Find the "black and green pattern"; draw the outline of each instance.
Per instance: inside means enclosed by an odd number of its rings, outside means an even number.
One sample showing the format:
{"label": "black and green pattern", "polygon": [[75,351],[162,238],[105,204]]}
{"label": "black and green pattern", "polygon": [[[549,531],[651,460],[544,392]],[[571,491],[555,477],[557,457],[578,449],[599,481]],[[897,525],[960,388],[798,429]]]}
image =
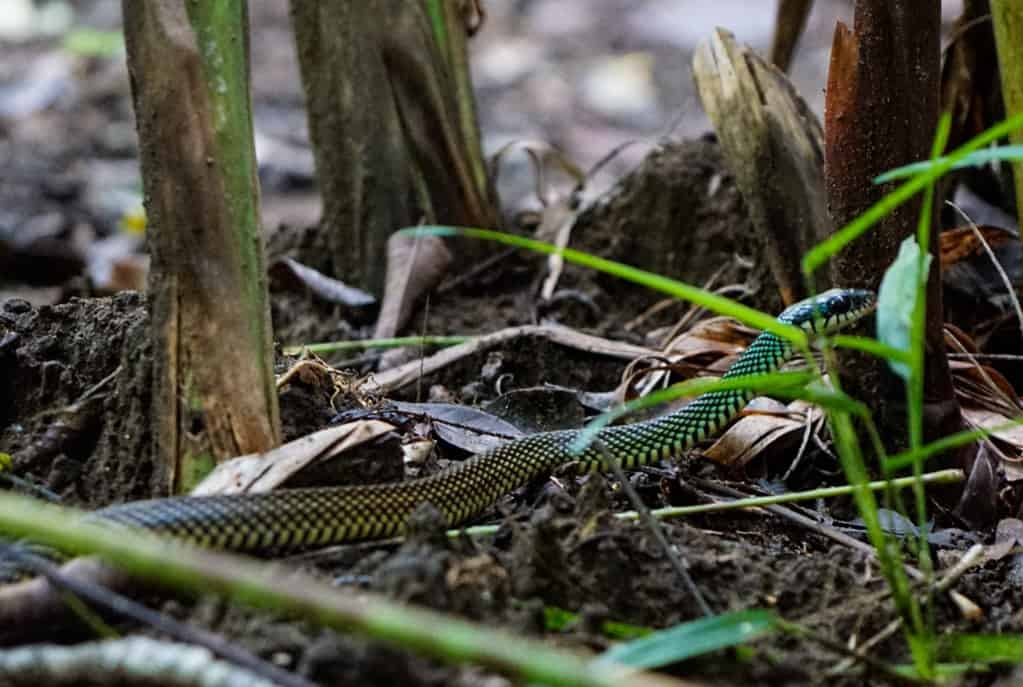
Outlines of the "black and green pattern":
{"label": "black and green pattern", "polygon": [[[739,390],[708,393],[676,412],[650,421],[605,428],[597,436],[605,451],[592,447],[580,454],[570,454],[569,447],[579,434],[575,429],[527,436],[429,477],[393,484],[284,490],[264,494],[169,498],[135,502],[100,510],[93,517],[181,537],[203,546],[253,552],[320,545],[392,536],[401,533],[409,516],[418,505],[428,501],[445,515],[449,526],[464,522],[494,504],[501,496],[568,465],[583,473],[605,469],[607,457],[621,462],[623,467],[632,468],[677,455],[726,425],[749,400],[752,393]],[[831,331],[863,316],[873,308],[874,298],[870,291],[834,290],[788,308],[778,319],[813,331]],[[788,343],[771,333],[762,333],[725,374],[725,379],[774,371],[793,354]]]}

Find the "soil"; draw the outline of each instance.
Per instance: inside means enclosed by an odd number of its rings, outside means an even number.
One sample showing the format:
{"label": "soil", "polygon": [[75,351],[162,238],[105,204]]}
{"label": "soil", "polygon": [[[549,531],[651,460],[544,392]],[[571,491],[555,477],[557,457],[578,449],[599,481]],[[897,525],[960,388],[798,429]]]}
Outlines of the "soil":
{"label": "soil", "polygon": [[[615,520],[609,513],[629,509],[621,485],[607,476],[536,484],[502,502],[479,521],[502,525],[493,537],[448,539],[429,512],[417,513],[415,526],[404,542],[340,547],[294,560],[341,587],[355,586],[582,651],[599,651],[611,645],[601,628],[606,619],[658,629],[701,616],[700,608],[647,526]],[[97,297],[72,277],[82,265],[51,258],[44,262],[59,293],[29,289],[33,267],[3,274],[0,310],[0,452],[13,456],[13,474],[65,503],[90,509],[160,494],[153,482],[152,447],[148,427],[150,346],[146,298],[132,291]],[[670,673],[708,684],[889,684],[861,667],[829,677],[842,657],[820,640],[841,646],[870,638],[896,617],[875,561],[864,553],[764,511],[666,521],[661,527],[713,612],[767,607],[807,629],[809,640],[776,634],[742,649],[719,652],[667,669]],[[717,274],[717,285],[747,284],[749,304],[772,311],[779,306],[738,196],[712,138],[660,144],[612,193],[583,212],[572,245],[605,257],[640,263],[699,284]],[[627,323],[661,298],[569,266],[554,304],[539,305],[535,296],[545,260],[516,252],[476,276],[439,291],[416,315],[406,334],[471,334],[545,321],[635,343],[650,342]],[[163,599],[163,611],[219,632],[257,654],[320,684],[495,685],[504,680],[474,667],[453,668],[390,647],[209,599]],[[84,175],[68,170],[68,159],[131,160],[133,146],[111,140],[110,123],[131,124],[126,81],[111,92],[96,88],[82,105],[90,118],[57,109],[5,150],[10,174],[23,173],[21,190],[1,192],[9,211],[36,218],[59,212],[65,239],[82,217],[108,233],[80,192]],[[563,347],[538,338],[524,338],[452,364],[393,398],[484,404],[508,391],[553,384],[589,392],[608,392],[620,384],[626,363]],[[980,620],[968,621],[946,595],[936,597],[937,624],[944,631],[1023,633],[1023,597],[1013,556],[967,572],[955,588],[984,611]],[[256,89],[257,108],[275,132],[301,121],[300,96],[274,47],[284,31],[280,12],[255,3],[255,72],[267,76]],[[372,321],[284,289],[271,294],[276,336],[283,343],[367,336]],[[264,188],[273,234],[268,239],[272,255],[301,255],[317,210],[293,201],[309,196],[312,179],[279,173]],[[337,396],[329,377],[302,377],[282,390],[280,398],[285,440],[323,428],[356,399]],[[630,483],[651,507],[692,502],[694,479],[732,480],[701,459],[697,450],[677,464],[630,475]],[[908,663],[905,641],[898,632],[870,652],[879,661]],[[554,606],[579,614],[577,620],[559,632],[546,629],[544,608]],[[685,309],[676,303],[642,322],[642,333],[676,322]],[[75,121],[73,142],[39,149],[36,138]],[[377,481],[401,477],[365,459],[350,480]],[[332,360],[358,378],[369,375],[378,358]],[[936,545],[939,562],[953,562],[965,544]],[[669,226],[680,241],[670,256],[656,242]],[[995,684],[997,673],[967,678],[961,684]],[[436,469],[464,455],[443,447]],[[89,85],[107,73],[93,63]],[[282,373],[293,361],[281,354],[276,367]],[[43,49],[25,47],[25,60]],[[822,520],[837,515],[821,505]]]}

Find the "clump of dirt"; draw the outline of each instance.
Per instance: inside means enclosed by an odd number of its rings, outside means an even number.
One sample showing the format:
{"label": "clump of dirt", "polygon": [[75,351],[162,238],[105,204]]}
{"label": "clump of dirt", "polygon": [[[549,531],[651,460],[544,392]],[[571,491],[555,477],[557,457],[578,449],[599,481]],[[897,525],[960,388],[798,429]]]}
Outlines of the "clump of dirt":
{"label": "clump of dirt", "polygon": [[[746,297],[752,306],[775,312],[781,302],[763,256],[763,244],[750,225],[739,192],[723,164],[718,144],[711,140],[665,142],[606,196],[579,213],[569,247],[700,285],[746,284]],[[500,326],[553,322],[599,334],[636,341],[640,337],[622,326],[666,296],[628,282],[573,265],[566,265],[552,303],[537,303],[536,295],[547,257],[493,245],[481,260],[501,259],[488,270],[471,263],[454,275],[407,326],[408,334],[473,334],[492,331]],[[311,244],[300,236],[290,241],[279,238],[276,245],[289,248],[299,261]],[[667,323],[687,305],[681,303],[648,322],[649,327]]]}
{"label": "clump of dirt", "polygon": [[125,293],[109,298],[75,299],[60,305],[33,308],[22,300],[6,300],[0,313],[0,396],[5,402],[0,410],[0,450],[13,455],[15,472],[41,482],[69,502],[90,506],[148,496],[151,492],[150,475],[152,470],[149,428],[150,333],[144,301],[138,294]]}

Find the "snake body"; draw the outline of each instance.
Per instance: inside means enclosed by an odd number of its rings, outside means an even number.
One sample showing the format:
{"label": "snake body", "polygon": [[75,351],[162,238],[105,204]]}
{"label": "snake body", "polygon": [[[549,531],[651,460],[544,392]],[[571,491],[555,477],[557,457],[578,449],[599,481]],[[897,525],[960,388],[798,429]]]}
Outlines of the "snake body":
{"label": "snake body", "polygon": [[[393,536],[402,533],[409,515],[422,503],[429,502],[442,513],[451,527],[463,523],[486,509],[503,496],[538,478],[569,467],[581,473],[604,470],[608,459],[619,461],[623,468],[631,468],[676,456],[725,425],[740,412],[753,394],[743,389],[707,393],[678,411],[652,420],[602,429],[597,436],[600,448],[593,446],[578,454],[568,448],[579,435],[577,429],[540,433],[515,440],[431,476],[397,483],[284,490],[267,493],[193,497],[176,497],[132,502],[96,511],[91,517],[175,536],[202,546],[245,552],[292,549]],[[835,289],[787,308],[777,319],[809,330],[830,332],[868,313],[874,305],[874,295],[868,291]],[[793,354],[790,343],[771,333],[761,333],[723,377],[730,378],[774,371]]]}

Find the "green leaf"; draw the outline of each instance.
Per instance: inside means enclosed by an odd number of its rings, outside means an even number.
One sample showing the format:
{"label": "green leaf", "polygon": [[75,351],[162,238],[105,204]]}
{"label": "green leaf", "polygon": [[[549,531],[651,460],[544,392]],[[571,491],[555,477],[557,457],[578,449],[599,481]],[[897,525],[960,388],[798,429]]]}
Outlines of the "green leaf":
{"label": "green leaf", "polygon": [[[952,163],[950,168],[954,170],[969,167],[978,167],[996,161],[1013,161],[1023,159],[1023,145],[1004,145],[975,151]],[[896,168],[882,174],[874,179],[874,184],[880,184],[912,177],[920,173],[930,171],[937,165],[948,163],[949,156],[913,163]]]}
{"label": "green leaf", "polygon": [[[624,640],[630,640],[652,634],[653,630],[645,627],[613,621],[606,621],[601,624],[601,629],[604,635],[610,638]],[[579,615],[558,607],[550,606],[544,606],[545,629],[550,632],[560,632],[564,630],[571,624],[578,621]]]}
{"label": "green leaf", "polygon": [[986,663],[1023,663],[1023,635],[954,634],[942,637],[939,649],[943,660],[968,661]]}
{"label": "green leaf", "polygon": [[679,662],[699,655],[758,639],[774,630],[777,623],[776,617],[770,610],[752,609],[687,622],[611,648],[595,659],[597,663],[612,663],[638,668],[656,668]]}
{"label": "green leaf", "polygon": [[[896,350],[910,352],[913,315],[920,292],[921,272],[926,272],[930,265],[931,258],[929,254],[922,256],[920,249],[914,237],[909,237],[902,242],[897,259],[886,272],[879,288],[877,312],[877,334],[880,341]],[[905,362],[889,359],[888,364],[894,372],[907,381],[911,373],[911,366]]]}

